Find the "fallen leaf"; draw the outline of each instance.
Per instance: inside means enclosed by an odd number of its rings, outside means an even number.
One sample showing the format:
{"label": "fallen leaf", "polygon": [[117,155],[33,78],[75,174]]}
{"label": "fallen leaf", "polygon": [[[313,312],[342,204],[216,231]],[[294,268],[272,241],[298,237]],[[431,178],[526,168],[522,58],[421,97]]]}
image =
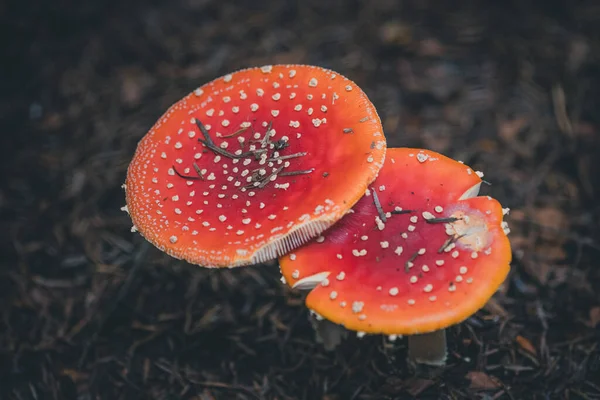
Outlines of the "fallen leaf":
{"label": "fallen leaf", "polygon": [[562,261],[566,259],[567,255],[566,251],[560,246],[557,246],[549,244],[547,245],[543,245],[537,246],[536,250],[540,256],[538,257],[541,259],[556,263]]}
{"label": "fallen leaf", "polygon": [[596,327],[600,322],[600,306],[596,306],[591,308],[589,313],[590,323],[592,327]]}
{"label": "fallen leaf", "polygon": [[542,228],[540,235],[542,238],[553,243],[564,243],[564,232],[567,232],[570,224],[568,218],[564,212],[558,208],[549,206],[534,210],[532,218],[536,224]]}
{"label": "fallen leaf", "polygon": [[90,375],[84,372],[81,372],[74,369],[65,368],[61,372],[63,375],[67,376],[74,382],[80,382],[88,379]]}
{"label": "fallen leaf", "polygon": [[493,298],[492,298],[484,305],[484,309],[487,311],[495,317],[496,316],[507,317],[508,313],[504,307],[499,303],[497,299]]}
{"label": "fallen leaf", "polygon": [[405,389],[409,394],[413,396],[417,396],[424,391],[434,384],[434,381],[427,379],[414,379],[406,383]]}
{"label": "fallen leaf", "polygon": [[200,394],[201,395],[197,398],[193,400],[216,400],[216,399],[212,394],[210,390],[206,389]]}
{"label": "fallen leaf", "polygon": [[418,53],[422,56],[439,57],[445,53],[445,49],[441,42],[436,39],[432,38],[427,38],[420,41],[418,45]]}
{"label": "fallen leaf", "polygon": [[136,67],[131,67],[129,68],[123,68],[118,72],[120,80],[120,90],[121,100],[125,105],[130,107],[138,105],[142,100],[147,91],[154,85],[155,81],[146,71]]}
{"label": "fallen leaf", "polygon": [[392,21],[382,25],[380,28],[379,35],[382,41],[387,44],[393,44],[403,46],[405,46],[411,43],[413,39],[413,34],[410,25],[404,23],[400,21]]}
{"label": "fallen leaf", "polygon": [[515,340],[522,349],[534,355],[537,355],[537,352],[535,348],[531,342],[526,338],[520,335],[518,335]]}
{"label": "fallen leaf", "polygon": [[477,390],[488,390],[500,388],[502,385],[498,378],[490,376],[483,372],[477,371],[472,371],[467,374],[467,378],[471,381],[470,389]]}
{"label": "fallen leaf", "polygon": [[523,263],[524,267],[524,271],[532,277],[536,279],[541,285],[546,285],[551,275],[555,271],[555,266],[547,263],[540,260],[535,259],[531,257],[527,257],[527,258]]}
{"label": "fallen leaf", "polygon": [[491,153],[496,152],[498,148],[498,144],[496,140],[491,140],[493,139],[485,138],[487,139],[482,139],[477,141],[476,144],[476,148],[483,152]]}
{"label": "fallen leaf", "polygon": [[390,115],[385,118],[383,122],[384,130],[387,132],[392,132],[397,130],[399,125],[400,125],[400,117],[397,115]]}
{"label": "fallen leaf", "polygon": [[527,126],[529,122],[527,118],[523,117],[519,117],[511,120],[504,120],[500,122],[498,128],[498,132],[500,137],[507,142],[514,141],[518,134]]}
{"label": "fallen leaf", "polygon": [[520,209],[511,209],[508,218],[513,221],[518,221],[522,222],[526,220],[527,216],[524,210]]}

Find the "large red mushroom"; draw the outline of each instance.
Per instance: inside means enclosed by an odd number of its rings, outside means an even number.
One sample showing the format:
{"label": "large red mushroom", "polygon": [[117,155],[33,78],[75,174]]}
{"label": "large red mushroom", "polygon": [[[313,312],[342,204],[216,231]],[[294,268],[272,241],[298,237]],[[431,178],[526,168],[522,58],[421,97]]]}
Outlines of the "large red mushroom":
{"label": "large red mushroom", "polygon": [[259,263],[277,258],[318,235],[338,220],[359,200],[382,166],[386,150],[386,143],[376,110],[363,91],[352,81],[330,70],[306,65],[274,65],[242,70],[219,78],[197,89],[173,105],[156,123],[140,142],[128,170],[125,186],[127,206],[135,228],[149,241],[172,256],[206,267],[231,267]]}
{"label": "large red mushroom", "polygon": [[508,274],[511,257],[511,249],[503,216],[507,210],[491,197],[477,195],[482,181],[479,173],[465,165],[435,152],[417,149],[388,149],[384,167],[363,198],[352,209],[350,213],[321,236],[280,259],[281,270],[285,281],[294,288],[312,289],[306,299],[307,306],[321,317],[361,334],[370,333],[388,334],[392,339],[400,335],[409,335],[409,354],[411,361],[439,366],[445,362],[446,354],[445,328],[463,321],[482,307],[496,291]]}

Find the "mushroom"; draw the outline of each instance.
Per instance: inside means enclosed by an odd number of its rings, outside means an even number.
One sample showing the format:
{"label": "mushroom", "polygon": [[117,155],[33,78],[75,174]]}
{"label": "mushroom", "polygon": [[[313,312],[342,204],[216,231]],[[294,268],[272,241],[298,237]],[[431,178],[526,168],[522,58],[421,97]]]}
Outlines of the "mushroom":
{"label": "mushroom", "polygon": [[505,279],[510,269],[511,250],[503,215],[508,211],[489,196],[478,196],[482,174],[461,163],[432,151],[403,148],[388,149],[384,166],[364,196],[345,217],[318,238],[279,259],[283,279],[293,288],[312,289],[306,299],[307,307],[321,317],[359,333],[386,334],[392,339],[408,334],[409,360],[415,363],[442,366],[446,358],[445,328],[463,321],[484,306]]}
{"label": "mushroom", "polygon": [[330,70],[308,65],[274,65],[247,69],[225,75],[198,88],[170,107],[142,139],[129,166],[125,186],[127,207],[135,228],[150,242],[173,257],[207,267],[234,267],[274,260],[320,234],[338,220],[358,201],[383,165],[386,149],[386,142],[376,110],[363,91],[352,81]]}

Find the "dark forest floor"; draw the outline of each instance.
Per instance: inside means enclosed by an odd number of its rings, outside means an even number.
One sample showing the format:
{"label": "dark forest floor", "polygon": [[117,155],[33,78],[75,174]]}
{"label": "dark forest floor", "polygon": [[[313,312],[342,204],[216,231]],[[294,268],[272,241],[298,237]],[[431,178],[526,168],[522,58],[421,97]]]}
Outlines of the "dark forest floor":
{"label": "dark forest floor", "polygon": [[[0,40],[4,49],[0,64],[0,167],[0,397],[10,399],[353,399],[600,399],[600,99],[600,2],[590,1],[463,2],[464,7],[436,8],[434,1],[353,0],[243,1],[182,0],[84,1],[38,1],[36,8],[14,0],[0,5]],[[511,275],[492,303],[474,317],[450,330],[450,365],[439,378],[411,378],[405,363],[405,341],[392,345],[380,336],[352,337],[330,354],[316,343],[301,294],[281,286],[276,265],[229,270],[204,270],[167,257],[130,232],[130,219],[118,209],[125,203],[121,183],[138,141],[168,106],[202,83],[242,67],[286,62],[307,63],[331,68],[358,82],[379,109],[390,146],[424,147],[444,153],[485,172],[492,185],[484,190],[512,209],[509,219],[514,255]]]}

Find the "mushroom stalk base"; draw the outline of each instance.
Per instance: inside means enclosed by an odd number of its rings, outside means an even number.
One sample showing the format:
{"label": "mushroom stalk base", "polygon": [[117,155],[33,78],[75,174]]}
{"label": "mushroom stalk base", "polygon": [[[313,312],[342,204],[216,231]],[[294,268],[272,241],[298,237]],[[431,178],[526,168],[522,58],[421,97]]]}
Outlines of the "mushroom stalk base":
{"label": "mushroom stalk base", "polygon": [[408,357],[410,362],[417,364],[421,364],[438,367],[444,366],[446,362],[447,352],[447,346],[445,330],[440,330],[429,333],[417,335],[408,336]]}
{"label": "mushroom stalk base", "polygon": [[316,340],[323,345],[326,351],[333,351],[342,341],[347,336],[348,332],[343,326],[335,324],[327,320],[318,320],[310,316],[310,320],[316,334]]}

